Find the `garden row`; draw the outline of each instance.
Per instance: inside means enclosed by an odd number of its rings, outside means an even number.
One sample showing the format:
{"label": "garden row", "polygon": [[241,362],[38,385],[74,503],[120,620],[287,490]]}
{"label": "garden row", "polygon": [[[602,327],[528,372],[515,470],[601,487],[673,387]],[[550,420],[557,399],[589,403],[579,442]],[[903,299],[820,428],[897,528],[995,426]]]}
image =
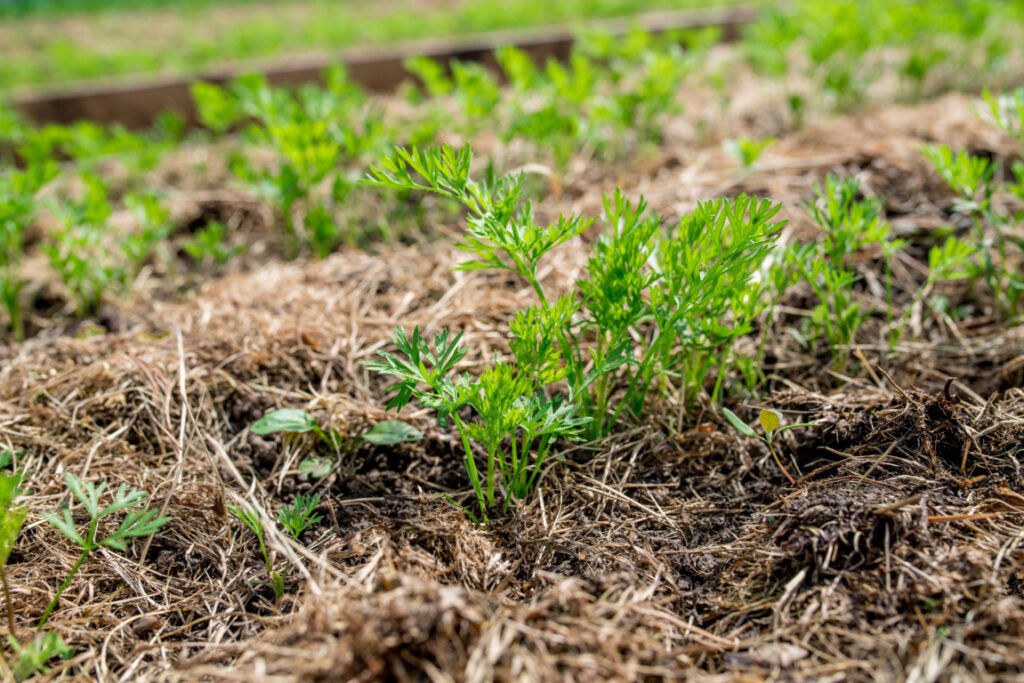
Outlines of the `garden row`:
{"label": "garden row", "polygon": [[[760,413],[760,432],[720,406],[762,390],[770,340],[787,333],[841,376],[861,369],[863,360],[853,354],[869,332],[881,353],[900,354],[930,318],[954,322],[982,318],[1007,327],[1020,319],[1024,161],[975,155],[937,143],[920,150],[956,199],[944,228],[897,238],[879,200],[865,196],[856,178],[827,177],[803,210],[820,230],[814,240],[785,239],[780,203],[744,195],[706,200],[677,219],[659,216],[641,199],[610,193],[601,215],[567,213],[542,219],[536,199],[560,192],[578,162],[634,161],[663,138],[665,120],[685,102],[686,86],[709,76],[702,64],[711,49],[706,36],[689,36],[685,51],[674,37],[655,38],[638,33],[623,41],[594,36],[584,41],[568,63],[535,64],[513,48],[498,53],[504,81],[477,64],[454,64],[450,73],[422,59],[409,64],[422,82],[400,101],[375,101],[334,70],[324,88],[274,89],[255,77],[226,86],[196,85],[195,96],[207,138],[187,145],[229,145],[231,178],[270,207],[280,228],[277,251],[283,257],[325,256],[340,248],[424,232],[440,216],[463,216],[456,245],[470,256],[457,269],[501,273],[533,292],[532,303],[513,312],[501,356],[473,358],[478,371],[468,375],[459,368],[468,353],[458,332],[438,331],[430,340],[417,329],[398,328],[390,348],[364,367],[391,380],[389,409],[416,403],[456,432],[470,491],[449,498],[476,522],[490,525],[535,491],[546,467],[570,441],[597,441],[656,412],[674,412],[680,431],[701,411],[723,414],[743,436],[762,438],[782,474],[793,483],[805,473],[772,446],[781,432],[795,427],[770,410]],[[41,254],[63,286],[71,315],[89,318],[150,270],[172,279],[182,267],[215,270],[241,255],[247,241],[216,221],[183,236],[163,198],[146,186],[146,173],[159,166],[161,154],[184,143],[182,127],[168,117],[156,131],[140,135],[88,125],[34,129],[12,119],[5,125],[4,150],[12,164],[0,177],[0,290],[13,340],[38,331],[25,324],[26,292],[36,287],[25,265]],[[985,73],[1013,55],[991,36],[989,5],[968,3],[968,12],[875,8],[871,21],[889,16],[900,35],[879,40],[887,24],[857,34],[855,20],[845,41],[817,44],[779,17],[760,25],[746,51],[768,67],[767,44],[783,49],[799,39],[811,85],[785,91],[792,126],[819,107],[849,107],[864,98],[895,63],[914,97],[963,73]],[[138,490],[85,481],[67,472],[65,488],[85,517],[60,507],[42,516],[81,552],[35,623],[36,639],[11,639],[3,665],[21,679],[68,651],[58,634],[42,630],[84,563],[96,552],[125,552],[132,539],[153,537],[169,520]],[[10,632],[19,632],[3,566],[14,549],[28,512],[18,499],[34,478],[12,450],[0,461],[0,570]],[[339,452],[346,437],[294,407],[269,413],[251,427],[253,434],[312,433],[325,453]],[[292,563],[276,563],[267,549],[270,520],[254,508],[229,508],[253,534],[277,604],[283,597]],[[978,115],[1024,144],[1024,89],[980,98]],[[559,291],[544,280],[545,267],[559,252],[583,241],[587,260],[576,285]],[[317,497],[300,496],[278,510],[277,521],[295,542],[319,519]],[[368,443],[389,446],[422,438],[411,425],[389,420],[359,436]],[[739,174],[755,167],[770,140],[732,140]],[[864,307],[864,271],[881,272],[882,306]],[[900,263],[923,254],[928,268],[914,276],[894,277]],[[947,32],[903,34],[916,18],[933,28],[940,19]],[[718,74],[722,97],[730,97],[728,71]],[[491,150],[486,163],[474,162],[474,148]],[[122,207],[132,216],[123,224],[113,219]],[[377,226],[367,227],[367,212],[379,215]],[[128,174],[111,173],[112,159]],[[822,91],[825,102],[807,100]]]}

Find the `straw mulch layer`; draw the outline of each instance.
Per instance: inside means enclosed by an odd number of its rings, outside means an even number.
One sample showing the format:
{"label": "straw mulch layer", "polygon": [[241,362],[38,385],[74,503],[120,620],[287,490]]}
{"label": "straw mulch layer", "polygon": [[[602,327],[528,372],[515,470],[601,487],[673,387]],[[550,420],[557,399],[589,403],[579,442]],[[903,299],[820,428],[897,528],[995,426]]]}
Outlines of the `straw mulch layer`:
{"label": "straw mulch layer", "polygon": [[[599,444],[573,448],[545,471],[538,495],[486,529],[476,527],[439,495],[467,489],[454,438],[422,413],[402,416],[426,432],[423,443],[371,448],[356,437],[383,417],[382,382],[362,369],[397,324],[463,329],[471,349],[466,368],[505,349],[506,320],[531,293],[509,277],[450,272],[459,255],[445,244],[336,255],[318,263],[274,264],[204,284],[187,303],[136,302],[120,311],[121,328],[100,336],[43,336],[1,352],[0,435],[32,472],[29,522],[10,561],[9,576],[23,640],[77,554],[38,514],[64,504],[62,472],[140,487],[174,520],[151,540],[137,542],[124,555],[101,550],[88,561],[50,622],[79,653],[54,671],[85,680],[625,680],[667,678],[718,681],[801,680],[1004,680],[1024,669],[1024,543],[1022,332],[979,319],[955,330],[925,316],[915,322],[921,338],[890,354],[883,343],[856,349],[846,377],[828,370],[827,359],[807,356],[779,328],[763,404],[783,410],[787,421],[819,421],[819,427],[790,431],[780,449],[800,474],[792,486],[764,448],[736,436],[711,415],[690,415],[678,431],[672,405]],[[928,138],[1004,156],[1008,143],[972,117],[967,99],[952,99],[831,122],[781,140],[754,174],[741,174],[716,150],[667,152],[655,167],[628,178],[582,176],[545,210],[595,207],[599,192],[617,182],[671,217],[699,197],[748,190],[788,201],[793,235],[810,232],[799,210],[814,180],[829,172],[863,174],[865,188],[882,196],[898,229],[926,230],[948,218],[950,199],[915,151]],[[323,520],[297,544],[272,531],[269,542],[278,569],[287,568],[287,597],[276,607],[252,534],[225,511],[227,505],[252,504],[271,517],[299,492],[321,495]],[[325,478],[300,475],[298,465],[318,447],[312,438],[257,437],[246,429],[267,410],[278,406],[304,407],[351,438]],[[578,278],[586,253],[577,245],[552,258],[545,276],[556,287]],[[921,263],[908,256],[896,276],[919,278]],[[736,407],[747,418],[757,415],[753,404]]]}

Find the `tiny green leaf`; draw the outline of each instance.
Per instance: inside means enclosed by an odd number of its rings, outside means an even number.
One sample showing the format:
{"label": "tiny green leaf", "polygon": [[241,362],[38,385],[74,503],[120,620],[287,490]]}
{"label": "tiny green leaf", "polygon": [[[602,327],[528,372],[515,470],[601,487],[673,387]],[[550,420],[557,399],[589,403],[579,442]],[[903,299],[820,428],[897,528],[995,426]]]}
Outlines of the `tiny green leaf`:
{"label": "tiny green leaf", "polygon": [[362,437],[366,441],[379,446],[395,445],[401,443],[419,441],[424,437],[421,431],[402,421],[381,421]]}
{"label": "tiny green leaf", "polygon": [[312,431],[318,428],[317,422],[309,413],[298,409],[285,408],[272,411],[261,418],[251,426],[250,431],[258,435],[268,435],[281,432],[294,433],[304,433]]}
{"label": "tiny green leaf", "polygon": [[756,438],[758,436],[751,427],[740,419],[737,415],[727,408],[722,407],[722,410],[727,420],[740,434],[744,436]]}

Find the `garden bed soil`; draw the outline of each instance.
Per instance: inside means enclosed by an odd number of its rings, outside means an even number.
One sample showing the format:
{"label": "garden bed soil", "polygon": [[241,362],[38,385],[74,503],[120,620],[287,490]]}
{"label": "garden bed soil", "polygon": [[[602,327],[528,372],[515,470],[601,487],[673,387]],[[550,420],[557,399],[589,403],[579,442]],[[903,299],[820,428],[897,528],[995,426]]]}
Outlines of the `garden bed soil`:
{"label": "garden bed soil", "polygon": [[[340,253],[319,262],[269,263],[199,285],[184,303],[146,297],[120,305],[110,331],[49,332],[0,352],[0,434],[32,471],[29,521],[7,569],[24,639],[78,553],[39,513],[64,503],[62,471],[141,487],[173,522],[123,555],[102,550],[89,559],[49,622],[78,652],[56,668],[83,680],[628,680],[664,678],[709,681],[1006,680],[1024,669],[1024,557],[1021,553],[1024,333],[975,318],[954,326],[923,316],[918,339],[890,351],[884,343],[857,348],[844,376],[781,331],[800,318],[799,292],[771,342],[765,395],[735,408],[748,419],[763,405],[820,426],[788,432],[781,449],[798,480],[791,485],[765,449],[738,436],[711,413],[680,417],[674,405],[656,406],[642,423],[598,443],[572,448],[547,466],[536,496],[480,529],[440,495],[464,496],[468,489],[454,437],[423,413],[402,413],[427,435],[421,443],[371,448],[355,437],[384,417],[383,382],[363,369],[397,325],[465,330],[468,365],[506,350],[507,319],[532,296],[524,286],[502,275],[450,272],[460,254],[445,243]],[[798,208],[825,173],[859,173],[863,187],[883,198],[895,228],[926,244],[928,231],[948,220],[951,198],[916,153],[922,142],[936,140],[1001,157],[1011,152],[1008,142],[974,117],[968,98],[956,97],[833,120],[780,139],[751,174],[739,171],[717,147],[665,149],[638,173],[579,173],[544,210],[597,210],[600,193],[617,185],[671,218],[703,197],[753,191],[787,203],[788,237],[814,234]],[[225,508],[250,503],[272,516],[297,493],[319,492],[324,518],[297,544],[273,532],[269,542],[277,565],[290,565],[286,597],[276,608],[253,537]],[[351,439],[329,475],[316,480],[297,472],[314,441],[253,436],[246,427],[278,406],[304,407]],[[575,281],[585,264],[585,249],[573,245],[550,258],[543,277],[555,287]],[[920,277],[922,263],[908,256],[896,278]],[[858,295],[868,301],[877,295],[868,281]],[[962,296],[955,282],[944,295]]]}

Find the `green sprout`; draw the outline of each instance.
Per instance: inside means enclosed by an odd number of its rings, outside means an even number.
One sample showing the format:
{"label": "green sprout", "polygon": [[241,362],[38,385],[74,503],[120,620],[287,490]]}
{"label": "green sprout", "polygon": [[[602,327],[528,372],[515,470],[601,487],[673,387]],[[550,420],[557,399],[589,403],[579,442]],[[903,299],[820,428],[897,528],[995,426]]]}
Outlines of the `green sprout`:
{"label": "green sprout", "polygon": [[50,632],[37,634],[34,639],[23,645],[10,634],[6,639],[14,656],[13,665],[11,671],[15,681],[24,681],[36,675],[48,675],[51,669],[46,665],[55,658],[67,659],[74,654],[74,650],[65,643],[58,633]]}
{"label": "green sprout", "polygon": [[726,151],[740,162],[745,170],[751,170],[756,166],[758,161],[765,150],[775,143],[775,137],[766,137],[758,140],[742,137],[726,141],[725,146]]}
{"label": "green sprout", "polygon": [[244,508],[239,506],[228,506],[228,510],[256,535],[265,570],[271,583],[275,598],[275,605],[279,604],[284,592],[284,579],[281,573],[274,570],[265,541],[265,530],[259,514],[255,507]]}
{"label": "green sprout", "polygon": [[319,503],[319,494],[314,494],[309,496],[297,495],[291,506],[286,506],[279,509],[278,516],[278,521],[292,537],[297,542],[302,533],[307,529],[322,520],[322,516],[314,511]]}
{"label": "green sprout", "polygon": [[749,425],[727,408],[723,407],[722,411],[727,420],[734,429],[743,436],[755,439],[766,445],[777,466],[790,483],[796,485],[796,481],[783,464],[774,446],[776,440],[779,434],[792,429],[814,426],[818,423],[797,423],[786,425],[781,425],[781,415],[778,411],[771,409],[762,409],[759,414],[759,422],[764,434],[763,436],[759,434]]}
{"label": "green sprout", "polygon": [[[5,605],[8,630],[12,635],[15,631],[15,616],[6,573],[6,564],[27,515],[27,508],[15,504],[15,500],[21,492],[20,487],[23,477],[21,473],[0,472],[0,587]],[[0,454],[0,467],[6,468],[14,458],[8,450]]]}
{"label": "green sprout", "polygon": [[[89,518],[84,534],[79,531],[69,509],[65,508],[60,512],[44,512],[43,518],[81,548],[81,553],[45,610],[37,626],[37,632],[41,630],[56,607],[62,595],[90,554],[101,547],[123,552],[131,539],[151,536],[169,521],[169,517],[160,514],[155,510],[144,508],[146,494],[138,489],[128,489],[124,483],[114,492],[113,501],[101,508],[100,499],[107,486],[106,481],[99,484],[85,483],[68,471],[65,475],[65,485],[72,495],[85,509]],[[109,534],[101,534],[99,527],[101,521],[119,511],[125,514],[118,528]]]}

